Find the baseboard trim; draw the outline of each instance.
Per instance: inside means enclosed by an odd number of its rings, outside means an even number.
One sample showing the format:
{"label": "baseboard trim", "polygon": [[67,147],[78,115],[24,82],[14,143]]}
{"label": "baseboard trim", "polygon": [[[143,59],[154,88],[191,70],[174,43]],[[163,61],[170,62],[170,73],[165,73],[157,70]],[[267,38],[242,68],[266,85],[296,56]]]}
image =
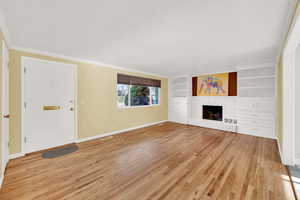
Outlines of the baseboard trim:
{"label": "baseboard trim", "polygon": [[300,159],[296,159],[295,157],[294,163],[295,161],[295,166],[296,164],[299,168],[300,164]]}
{"label": "baseboard trim", "polygon": [[164,121],[153,122],[155,123],[150,123],[134,127],[126,129],[119,130],[107,133],[101,134],[98,135],[85,138],[77,139],[76,142],[77,143],[89,141],[95,139],[97,139],[105,137],[114,135],[119,134],[130,131],[142,128],[151,126],[166,122],[169,120],[162,120]]}
{"label": "baseboard trim", "polygon": [[[155,125],[169,121],[167,120],[162,120],[164,121],[160,121],[152,123],[146,124],[139,126],[134,127],[126,129],[124,129],[108,133],[96,135],[96,136],[89,137],[80,139],[76,139],[75,142],[78,143],[87,141],[100,138],[109,136],[122,133],[125,132],[133,130],[150,126]],[[14,159],[25,156],[25,154],[21,152],[21,153],[10,154],[9,156],[9,160]]]}
{"label": "baseboard trim", "polygon": [[265,136],[257,134],[244,133],[240,132],[236,132],[236,133],[244,135],[252,136],[256,137],[269,139],[276,140],[277,140],[277,137],[271,136]]}
{"label": "baseboard trim", "polygon": [[1,169],[0,180],[0,187],[1,189],[4,179],[5,171],[8,163],[7,162],[4,168],[5,169]]}
{"label": "baseboard trim", "polygon": [[25,154],[23,153],[18,153],[14,154],[10,154],[9,156],[9,160],[21,157],[25,156]]}
{"label": "baseboard trim", "polygon": [[278,149],[281,162],[281,163],[285,163],[283,161],[282,153],[280,145],[279,140],[280,139],[276,138]]}
{"label": "baseboard trim", "polygon": [[1,188],[4,180],[4,176],[5,175],[1,174],[0,179],[0,188]]}

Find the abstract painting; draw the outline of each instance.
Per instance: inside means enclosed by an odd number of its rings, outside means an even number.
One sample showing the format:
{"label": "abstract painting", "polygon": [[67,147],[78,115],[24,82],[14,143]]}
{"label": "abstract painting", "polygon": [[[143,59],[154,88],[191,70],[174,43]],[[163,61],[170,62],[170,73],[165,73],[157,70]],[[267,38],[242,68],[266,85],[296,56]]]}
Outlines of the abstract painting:
{"label": "abstract painting", "polygon": [[197,96],[228,96],[228,85],[229,73],[222,73],[220,74],[216,74],[204,75],[198,76],[198,82],[197,80],[198,85]]}

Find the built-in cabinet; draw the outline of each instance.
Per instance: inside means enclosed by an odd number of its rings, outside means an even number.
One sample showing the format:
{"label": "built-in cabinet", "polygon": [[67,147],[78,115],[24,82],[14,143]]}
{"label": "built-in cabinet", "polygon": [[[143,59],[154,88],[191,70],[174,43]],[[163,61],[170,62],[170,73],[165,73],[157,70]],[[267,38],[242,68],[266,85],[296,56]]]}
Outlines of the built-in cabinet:
{"label": "built-in cabinet", "polygon": [[274,98],[268,98],[254,97],[250,98],[245,97],[237,98],[237,104],[236,111],[237,109],[238,129],[238,133],[248,134],[252,135],[265,137],[270,138],[275,138],[275,132],[274,128],[275,114],[274,110],[275,106]]}
{"label": "built-in cabinet", "polygon": [[[169,120],[176,122],[201,126],[211,128],[236,132],[240,133],[270,138],[275,138],[275,83],[275,65],[271,63],[261,65],[242,67],[238,67],[234,70],[238,72],[238,96],[233,97],[227,96],[216,96],[212,97],[200,96],[192,96],[191,86],[192,84],[192,76],[183,76],[169,79]],[[202,105],[219,105],[223,106],[223,121],[202,120]],[[232,122],[236,120],[237,124]]]}
{"label": "built-in cabinet", "polygon": [[237,106],[238,132],[241,133],[271,138],[275,138],[275,72],[275,65],[271,63],[261,65],[249,67],[242,67],[237,69],[238,73],[238,91]]}

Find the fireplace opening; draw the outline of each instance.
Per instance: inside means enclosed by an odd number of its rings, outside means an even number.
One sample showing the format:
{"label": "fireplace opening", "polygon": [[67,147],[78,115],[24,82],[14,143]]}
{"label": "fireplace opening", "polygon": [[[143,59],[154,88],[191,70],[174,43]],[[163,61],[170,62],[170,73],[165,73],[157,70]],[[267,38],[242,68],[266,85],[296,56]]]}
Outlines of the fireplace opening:
{"label": "fireplace opening", "polygon": [[222,106],[215,106],[207,105],[203,105],[203,114],[202,112],[203,119],[210,120],[223,121],[223,112],[222,114],[223,109]]}

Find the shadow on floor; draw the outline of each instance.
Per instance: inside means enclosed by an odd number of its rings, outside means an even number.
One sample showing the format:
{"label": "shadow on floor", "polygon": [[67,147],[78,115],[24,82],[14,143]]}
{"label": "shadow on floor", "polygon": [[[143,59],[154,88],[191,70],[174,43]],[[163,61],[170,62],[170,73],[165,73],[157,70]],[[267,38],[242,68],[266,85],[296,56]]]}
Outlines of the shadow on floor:
{"label": "shadow on floor", "polygon": [[295,191],[297,198],[298,200],[300,197],[300,168],[292,166],[288,166],[289,171],[291,176],[292,181]]}

